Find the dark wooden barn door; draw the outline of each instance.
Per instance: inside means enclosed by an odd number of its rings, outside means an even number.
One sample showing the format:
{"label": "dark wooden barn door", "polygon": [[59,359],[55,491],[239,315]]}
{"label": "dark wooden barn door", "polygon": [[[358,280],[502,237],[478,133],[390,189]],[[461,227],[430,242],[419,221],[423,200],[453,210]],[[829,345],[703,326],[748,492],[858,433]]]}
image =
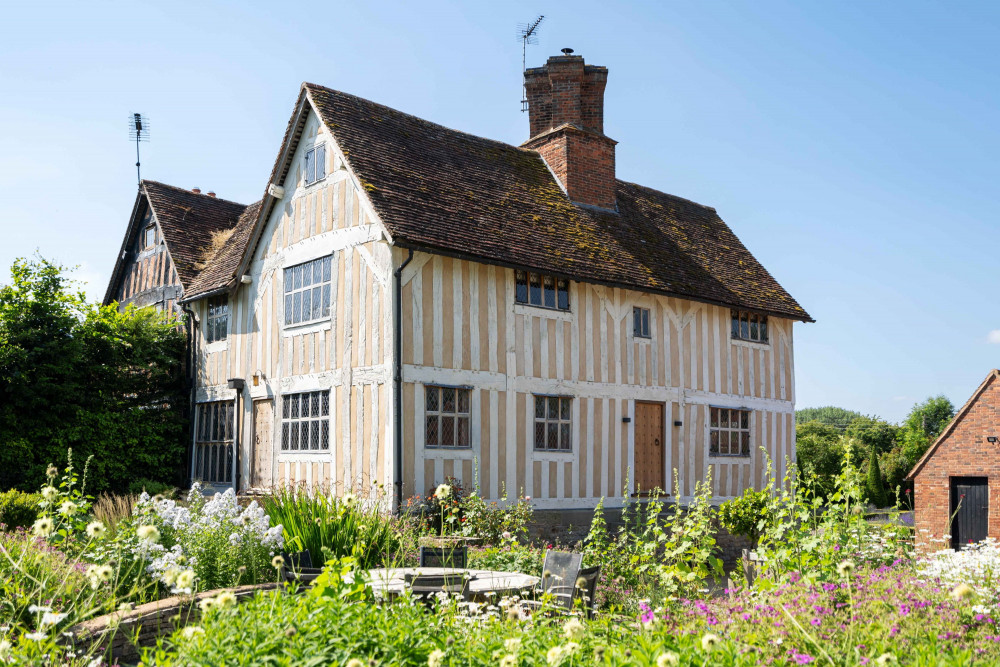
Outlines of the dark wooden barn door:
{"label": "dark wooden barn door", "polygon": [[665,472],[663,439],[664,435],[664,405],[660,403],[635,402],[635,476],[637,493],[645,495],[656,489],[664,491],[665,482],[664,477]]}
{"label": "dark wooden barn door", "polygon": [[951,503],[950,516],[954,517],[951,524],[952,547],[958,549],[964,545],[986,539],[988,530],[988,480],[984,477],[951,478]]}

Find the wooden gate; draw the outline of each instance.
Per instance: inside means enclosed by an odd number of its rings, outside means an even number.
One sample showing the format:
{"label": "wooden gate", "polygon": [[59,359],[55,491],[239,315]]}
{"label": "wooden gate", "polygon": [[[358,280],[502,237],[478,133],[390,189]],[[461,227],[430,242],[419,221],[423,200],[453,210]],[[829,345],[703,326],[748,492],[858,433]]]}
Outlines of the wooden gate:
{"label": "wooden gate", "polygon": [[988,480],[984,477],[965,477],[963,478],[951,478],[951,507],[949,516],[953,516],[950,528],[952,548],[958,549],[967,544],[981,541],[987,537],[989,504],[988,495]]}
{"label": "wooden gate", "polygon": [[634,428],[635,438],[635,476],[637,493],[645,495],[656,489],[665,490],[664,427],[664,403],[637,402],[635,404],[635,424]]}
{"label": "wooden gate", "polygon": [[272,453],[273,413],[273,398],[253,401],[253,426],[254,430],[251,484],[252,488],[265,489],[272,485]]}

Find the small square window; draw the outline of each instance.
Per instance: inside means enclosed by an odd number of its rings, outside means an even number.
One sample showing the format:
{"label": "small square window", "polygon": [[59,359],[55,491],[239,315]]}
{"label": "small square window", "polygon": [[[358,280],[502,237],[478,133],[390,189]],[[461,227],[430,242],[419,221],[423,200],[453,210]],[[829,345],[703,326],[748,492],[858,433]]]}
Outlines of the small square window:
{"label": "small square window", "polygon": [[768,329],[767,316],[761,314],[731,309],[731,338],[741,340],[763,343],[768,343]]}
{"label": "small square window", "polygon": [[144,234],[144,248],[147,249],[154,247],[156,243],[156,229],[153,225],[146,227]]}
{"label": "small square window", "polygon": [[326,175],[326,164],[325,145],[319,145],[312,149],[306,151],[304,161],[304,183],[308,185],[324,179]]}
{"label": "small square window", "polygon": [[650,338],[650,310],[646,308],[633,307],[633,332],[635,337],[646,338]]}
{"label": "small square window", "polygon": [[208,314],[205,324],[205,332],[206,342],[211,343],[218,341],[225,340],[228,335],[229,312],[228,299],[227,295],[208,299]]}
{"label": "small square window", "polygon": [[571,451],[571,398],[556,396],[535,396],[535,449],[543,451]]}
{"label": "small square window", "polygon": [[732,457],[750,457],[750,442],[751,422],[749,410],[714,407],[710,407],[709,430],[709,456]]}
{"label": "small square window", "polygon": [[518,270],[515,273],[515,302],[555,310],[568,311],[570,307],[569,300],[569,281],[548,275]]}
{"label": "small square window", "polygon": [[471,447],[470,432],[470,390],[466,388],[445,387],[429,385],[425,387],[425,447],[466,448]]}
{"label": "small square window", "polygon": [[304,393],[287,394],[282,397],[282,450],[295,451],[328,451],[330,446],[329,433],[329,391],[317,391]]}

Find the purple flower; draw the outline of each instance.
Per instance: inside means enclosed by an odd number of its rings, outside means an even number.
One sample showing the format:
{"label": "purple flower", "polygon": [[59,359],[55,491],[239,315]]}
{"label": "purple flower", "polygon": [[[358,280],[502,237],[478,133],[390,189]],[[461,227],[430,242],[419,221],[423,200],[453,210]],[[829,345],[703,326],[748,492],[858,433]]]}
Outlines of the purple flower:
{"label": "purple flower", "polygon": [[814,658],[808,654],[796,653],[792,652],[792,657],[796,664],[803,665],[812,663],[814,660]]}
{"label": "purple flower", "polygon": [[654,621],[655,616],[653,610],[645,603],[640,603],[640,610],[642,613],[640,619],[643,624],[648,624]]}

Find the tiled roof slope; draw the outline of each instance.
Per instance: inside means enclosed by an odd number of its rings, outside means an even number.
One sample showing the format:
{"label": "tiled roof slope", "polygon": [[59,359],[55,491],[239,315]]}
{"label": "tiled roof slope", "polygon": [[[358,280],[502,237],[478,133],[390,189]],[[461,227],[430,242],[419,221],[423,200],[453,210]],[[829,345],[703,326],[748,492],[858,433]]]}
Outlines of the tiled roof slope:
{"label": "tiled roof slope", "polygon": [[233,279],[257,219],[262,201],[248,205],[240,216],[232,235],[226,243],[209,258],[204,258],[205,267],[196,277],[186,292],[185,298],[188,299],[226,287]]}
{"label": "tiled roof slope", "polygon": [[210,246],[213,233],[233,228],[246,208],[246,205],[193,192],[154,181],[144,180],[142,184],[162,233],[182,284],[187,291],[193,284],[200,273],[196,265],[204,260],[205,249]]}
{"label": "tiled roof slope", "polygon": [[455,131],[355,96],[308,83],[303,85],[326,126],[330,129],[396,244],[475,258],[484,261],[551,272],[579,280],[616,285],[766,312],[799,320],[812,321],[809,315],[747,250],[712,208],[621,180],[617,184],[618,214],[572,205],[537,152]]}

